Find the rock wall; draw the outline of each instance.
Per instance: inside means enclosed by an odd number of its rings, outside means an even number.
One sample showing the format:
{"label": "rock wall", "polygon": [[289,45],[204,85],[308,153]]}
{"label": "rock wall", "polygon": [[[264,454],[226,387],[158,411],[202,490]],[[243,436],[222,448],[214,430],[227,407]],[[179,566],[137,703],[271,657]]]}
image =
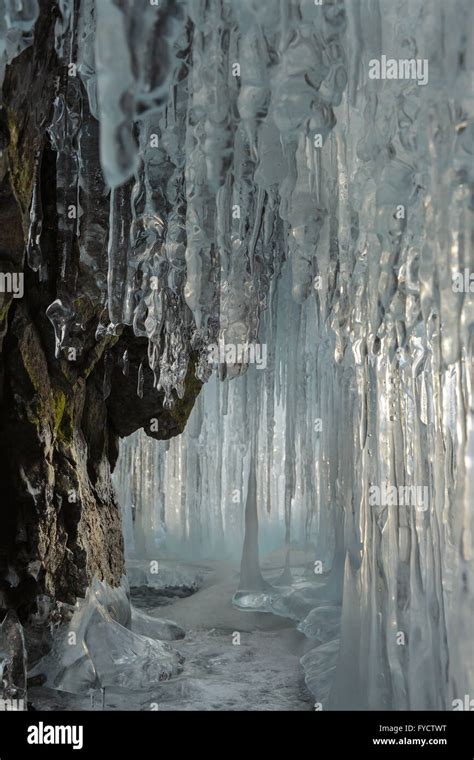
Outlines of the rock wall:
{"label": "rock wall", "polygon": [[[182,396],[170,409],[163,408],[163,394],[154,389],[152,372],[142,370],[147,358],[147,340],[136,337],[130,328],[102,329],[105,303],[81,260],[77,237],[65,225],[58,199],[65,203],[60,151],[47,130],[60,83],[64,81],[64,66],[56,54],[54,34],[60,13],[55,3],[42,2],[32,41],[6,68],[1,115],[0,208],[0,274],[21,273],[23,293],[1,292],[0,300],[0,608],[16,608],[23,617],[32,611],[37,594],[45,593],[58,600],[71,602],[85,591],[94,574],[114,585],[119,582],[124,570],[121,519],[110,477],[117,455],[118,436],[128,434],[155,420],[159,429],[147,432],[163,439],[181,433],[200,386],[190,366]],[[101,238],[88,242],[88,256],[100,259],[108,228],[105,220]],[[58,347],[58,333],[71,336],[67,351]],[[88,147],[98,163],[98,130]],[[103,191],[102,203],[107,204],[109,192],[99,176]],[[71,254],[64,272],[64,248]],[[141,394],[136,394],[141,373]],[[128,354],[124,373],[123,354]]]}

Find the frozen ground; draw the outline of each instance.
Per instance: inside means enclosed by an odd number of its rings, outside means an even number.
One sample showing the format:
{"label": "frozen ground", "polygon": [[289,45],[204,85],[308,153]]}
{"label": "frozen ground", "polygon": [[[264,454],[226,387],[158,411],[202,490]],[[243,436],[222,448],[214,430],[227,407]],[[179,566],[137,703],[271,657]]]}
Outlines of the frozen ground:
{"label": "frozen ground", "polygon": [[[162,601],[155,607],[139,608],[150,615],[173,620],[186,631],[186,638],[171,643],[185,658],[184,668],[181,674],[173,679],[155,683],[148,691],[105,691],[105,709],[152,710],[312,710],[314,701],[305,687],[302,669],[298,659],[313,645],[296,629],[293,621],[265,613],[240,611],[232,607],[231,600],[237,584],[238,577],[236,568],[227,563],[210,563],[205,566],[192,566],[205,577],[201,588],[191,596],[177,599],[163,607]],[[29,690],[29,702],[37,709],[91,709],[90,695],[79,695],[36,687]],[[101,692],[95,694],[94,709],[101,709]]]}

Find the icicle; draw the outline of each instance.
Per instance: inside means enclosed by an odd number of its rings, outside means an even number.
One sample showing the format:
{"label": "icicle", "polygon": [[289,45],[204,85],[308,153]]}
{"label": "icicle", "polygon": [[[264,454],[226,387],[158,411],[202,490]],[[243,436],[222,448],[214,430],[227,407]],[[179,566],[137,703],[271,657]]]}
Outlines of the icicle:
{"label": "icicle", "polygon": [[137,387],[137,394],[139,398],[143,398],[144,376],[144,371],[143,362],[141,362],[139,368],[138,372]]}
{"label": "icicle", "polygon": [[28,264],[33,271],[38,271],[42,268],[43,260],[40,243],[43,219],[42,216],[42,205],[40,187],[40,174],[41,156],[37,156],[35,163],[35,178],[30,209],[30,223],[28,233],[28,238],[26,247]]}
{"label": "icicle", "polygon": [[60,299],[57,299],[47,308],[46,315],[53,325],[55,337],[55,355],[57,359],[61,356],[61,351],[67,344],[70,326],[74,318],[74,311],[70,305],[61,301]]}
{"label": "icicle", "polygon": [[130,365],[129,360],[128,350],[126,350],[123,355],[122,360],[122,367],[123,375],[128,377]]}
{"label": "icicle", "polygon": [[110,352],[106,352],[104,359],[104,366],[103,389],[103,397],[105,401],[109,396],[111,391],[111,387],[112,375],[114,364],[114,360],[113,356]]}

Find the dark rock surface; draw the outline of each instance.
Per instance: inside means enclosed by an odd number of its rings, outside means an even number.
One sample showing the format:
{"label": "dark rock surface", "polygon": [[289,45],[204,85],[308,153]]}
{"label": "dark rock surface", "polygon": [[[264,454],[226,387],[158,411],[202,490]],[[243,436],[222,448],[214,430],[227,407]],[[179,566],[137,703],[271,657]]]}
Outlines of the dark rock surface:
{"label": "dark rock surface", "polygon": [[[103,322],[105,304],[99,300],[92,277],[81,265],[77,241],[58,219],[57,157],[46,129],[58,83],[66,76],[56,57],[53,40],[57,4],[43,1],[32,44],[7,68],[0,114],[0,177],[0,272],[24,272],[24,295],[21,299],[0,293],[0,611],[14,607],[23,620],[34,608],[37,594],[47,594],[57,601],[70,602],[83,593],[94,575],[116,586],[125,570],[120,512],[112,487],[111,472],[117,457],[118,439],[157,420],[159,432],[146,431],[161,439],[181,433],[201,386],[190,365],[184,397],[170,410],[163,408],[163,395],[152,387],[152,374],[147,368],[147,340],[136,338],[130,328],[117,328],[113,334],[104,329],[96,335],[98,324]],[[80,333],[81,351],[73,362],[62,352],[56,358],[54,332],[45,310],[58,298],[74,304],[75,322],[67,327]],[[32,198],[35,186],[42,209],[41,250],[45,264],[41,277],[25,263]],[[145,369],[143,398],[137,396],[137,369],[142,362]],[[128,350],[130,361],[129,374],[123,375],[122,356]],[[69,246],[67,269],[63,268],[64,246]],[[104,205],[105,240],[107,236],[107,212]],[[100,258],[102,251],[90,252]]]}

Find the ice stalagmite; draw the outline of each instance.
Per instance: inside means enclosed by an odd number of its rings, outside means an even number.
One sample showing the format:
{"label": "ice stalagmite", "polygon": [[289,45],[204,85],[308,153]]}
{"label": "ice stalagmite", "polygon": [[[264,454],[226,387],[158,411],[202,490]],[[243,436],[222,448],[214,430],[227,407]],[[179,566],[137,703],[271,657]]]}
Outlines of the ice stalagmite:
{"label": "ice stalagmite", "polygon": [[246,590],[262,590],[267,586],[260,572],[258,542],[258,522],[257,499],[257,487],[255,457],[255,452],[251,451],[250,457],[248,483],[245,510],[245,534],[243,546],[240,576],[240,588]]}
{"label": "ice stalagmite", "polygon": [[15,612],[9,611],[0,626],[0,693],[3,701],[11,701],[16,704],[24,703],[24,709],[26,709],[27,681],[27,671],[26,652],[23,628]]}

